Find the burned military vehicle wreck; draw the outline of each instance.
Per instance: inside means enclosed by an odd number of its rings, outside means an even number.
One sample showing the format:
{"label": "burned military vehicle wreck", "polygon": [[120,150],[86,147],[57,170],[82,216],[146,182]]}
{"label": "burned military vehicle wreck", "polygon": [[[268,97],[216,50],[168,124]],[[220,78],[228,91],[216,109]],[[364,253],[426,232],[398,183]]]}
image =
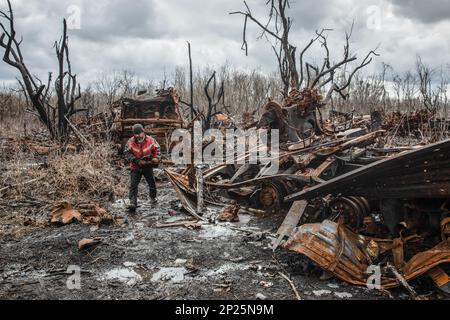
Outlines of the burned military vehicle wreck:
{"label": "burned military vehicle wreck", "polygon": [[357,116],[350,114],[333,113],[324,121],[321,114],[322,98],[317,92],[307,89],[301,92],[293,90],[282,106],[272,100],[267,103],[260,121],[252,124],[258,128],[280,129],[280,151],[277,155],[279,170],[277,174],[265,175],[267,168],[264,164],[222,164],[203,171],[200,187],[194,165],[180,172],[165,170],[186,210],[199,219],[203,219],[198,209],[199,188],[206,204],[225,207],[225,211],[265,212],[271,214],[283,214],[287,216],[277,232],[272,249],[282,248],[303,254],[323,269],[352,284],[365,285],[373,279],[371,272],[376,269],[380,278],[374,287],[386,289],[402,285],[413,291],[408,281],[427,274],[443,291],[450,292],[450,278],[447,274],[450,260],[450,159],[450,139],[430,145],[398,146],[385,146],[388,130],[383,130],[379,112],[375,112],[370,116]]}
{"label": "burned military vehicle wreck", "polygon": [[156,96],[152,96],[146,93],[144,93],[132,98],[123,97],[115,103],[114,117],[114,121],[111,132],[119,148],[122,153],[125,144],[132,135],[132,128],[134,124],[142,124],[146,133],[153,136],[157,140],[161,147],[162,152],[168,152],[170,148],[170,140],[172,132],[177,129],[183,127],[184,123],[179,110],[179,97],[177,93],[172,87],[166,90],[157,90]]}

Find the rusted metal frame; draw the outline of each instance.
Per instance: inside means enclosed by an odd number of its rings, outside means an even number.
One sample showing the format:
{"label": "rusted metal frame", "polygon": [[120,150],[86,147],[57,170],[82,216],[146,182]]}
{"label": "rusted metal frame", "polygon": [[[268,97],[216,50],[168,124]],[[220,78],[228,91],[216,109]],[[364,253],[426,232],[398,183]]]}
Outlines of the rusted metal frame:
{"label": "rusted metal frame", "polygon": [[309,188],[295,194],[290,195],[285,198],[286,201],[293,201],[308,198],[313,198],[321,195],[322,194],[330,194],[334,189],[341,188],[347,184],[351,183],[355,183],[357,179],[369,173],[375,174],[381,169],[395,165],[401,164],[411,160],[411,161],[416,160],[429,153],[435,154],[438,152],[444,152],[450,148],[450,139],[442,142],[436,143],[420,149],[407,152],[396,155],[391,158],[385,159],[368,165],[332,179],[320,185]]}
{"label": "rusted metal frame", "polygon": [[336,161],[336,159],[329,157],[331,158],[328,158],[318,167],[312,172],[311,176],[315,177],[316,178],[320,178],[320,177],[324,171],[325,171],[333,165]]}
{"label": "rusted metal frame", "polygon": [[[284,246],[288,249],[305,255],[327,271],[330,266],[332,267],[331,261],[336,261],[337,253],[335,241],[341,239],[345,239],[346,246],[349,248],[338,262],[333,272],[338,278],[350,283],[363,286],[367,285],[367,280],[368,276],[366,272],[367,268],[371,263],[365,250],[365,245],[373,240],[383,247],[389,246],[386,240],[358,236],[345,227],[340,232],[340,238],[336,230],[336,234],[326,226],[340,226],[329,221],[328,222],[306,225],[302,226],[297,233],[292,236]],[[407,282],[433,269],[441,264],[450,262],[450,241],[447,240],[426,251],[417,254],[408,261],[402,269],[402,276]],[[399,286],[400,282],[397,277],[392,278],[382,275],[382,280],[381,287],[387,289]]]}
{"label": "rusted metal frame", "polygon": [[378,130],[380,131],[375,131],[360,137],[355,138],[341,144],[335,147],[327,148],[321,151],[320,149],[315,151],[316,154],[323,156],[329,156],[336,153],[344,151],[353,147],[358,147],[366,144],[370,144],[373,143],[373,140],[384,135],[386,131],[382,130]]}
{"label": "rusted metal frame", "polygon": [[448,294],[450,294],[450,276],[439,266],[432,269],[427,273],[434,282],[440,289]]}
{"label": "rusted metal frame", "polygon": [[251,165],[246,163],[239,167],[238,169],[233,176],[229,181],[228,183],[233,184],[239,177],[245,173],[250,169]]}
{"label": "rusted metal frame", "polygon": [[446,159],[450,157],[450,152],[445,154],[442,154],[437,157],[433,154],[431,154],[419,159],[413,159],[409,161],[401,162],[380,168],[372,173],[367,173],[365,176],[368,181],[373,178],[375,182],[381,181],[390,177],[396,177],[398,182],[400,183],[404,181],[406,183],[410,179],[414,179],[416,176],[423,177],[422,181],[426,181],[428,176],[431,178],[435,173],[437,175],[436,179],[440,179],[447,171],[450,167],[450,162]]}
{"label": "rusted metal frame", "polygon": [[446,198],[450,197],[450,193],[448,181],[433,185],[429,184],[425,184],[409,186],[404,186],[400,187],[396,186],[391,187],[385,186],[381,186],[370,188],[355,188],[351,190],[343,190],[341,193],[345,195],[355,195],[368,197],[373,198],[383,198],[387,199],[389,198],[393,199],[398,198]]}
{"label": "rusted metal frame", "polygon": [[171,181],[174,188],[184,208],[194,217],[199,220],[205,221],[205,219],[199,215],[197,213],[197,208],[193,201],[190,200],[187,196],[184,189],[182,184],[180,185],[178,180],[171,173],[166,170],[166,174],[170,181]]}
{"label": "rusted metal frame", "polygon": [[213,187],[221,189],[230,189],[237,188],[254,185],[257,183],[261,183],[266,181],[270,181],[280,179],[289,179],[297,181],[305,184],[313,182],[312,178],[308,176],[303,175],[285,174],[279,174],[281,175],[276,175],[252,179],[242,182],[230,184],[224,183],[220,183],[206,182],[205,184],[209,187]]}
{"label": "rusted metal frame", "polygon": [[278,237],[274,244],[272,248],[274,252],[279,246],[285,237],[291,235],[293,230],[297,226],[305,212],[308,204],[305,200],[301,200],[293,203],[287,215],[277,232]]}
{"label": "rusted metal frame", "polygon": [[195,167],[196,181],[197,201],[197,214],[200,215],[203,213],[204,209],[204,181],[203,172],[201,166],[197,166]]}

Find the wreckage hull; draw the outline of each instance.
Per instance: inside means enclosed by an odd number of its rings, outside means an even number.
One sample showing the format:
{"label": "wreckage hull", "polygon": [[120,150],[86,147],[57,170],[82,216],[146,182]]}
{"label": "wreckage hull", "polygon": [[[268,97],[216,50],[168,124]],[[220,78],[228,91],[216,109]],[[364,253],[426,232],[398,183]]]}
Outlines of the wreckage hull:
{"label": "wreckage hull", "polygon": [[[302,225],[294,230],[293,234],[283,246],[286,249],[305,255],[319,266],[343,280],[352,284],[364,286],[372,284],[373,267],[377,265],[376,261],[379,256],[389,250],[395,249],[397,245],[394,240],[371,238],[356,234],[346,227],[327,220],[322,223]],[[428,272],[441,264],[450,263],[450,240],[446,239],[431,249],[419,253],[406,262],[399,261],[399,267],[405,280],[410,281]],[[399,286],[401,282],[387,270],[380,268],[380,282],[381,288],[387,289]]]}
{"label": "wreckage hull", "polygon": [[398,154],[387,159],[378,161],[304,190],[286,197],[285,201],[292,201],[322,197],[328,195],[360,196],[383,199],[392,198],[450,198],[450,139],[418,149]]}
{"label": "wreckage hull", "polygon": [[174,90],[171,89],[166,91],[160,91],[156,97],[139,96],[135,99],[129,98],[123,98],[116,103],[120,110],[115,120],[112,130],[116,142],[119,146],[119,153],[123,152],[126,143],[133,135],[132,130],[133,124],[143,124],[145,133],[154,137],[160,145],[162,153],[167,153],[171,147],[171,133],[175,130],[183,127],[184,123],[179,111],[179,98]]}

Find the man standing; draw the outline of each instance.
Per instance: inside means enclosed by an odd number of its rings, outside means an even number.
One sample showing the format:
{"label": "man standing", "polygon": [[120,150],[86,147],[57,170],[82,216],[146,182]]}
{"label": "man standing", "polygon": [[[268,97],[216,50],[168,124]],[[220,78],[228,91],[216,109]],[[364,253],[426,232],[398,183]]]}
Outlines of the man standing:
{"label": "man standing", "polygon": [[133,136],[127,143],[124,151],[127,159],[130,163],[131,170],[130,179],[129,197],[130,201],[129,212],[135,212],[137,207],[138,187],[143,175],[148,184],[150,193],[151,201],[154,205],[157,201],[156,197],[157,195],[156,185],[153,173],[153,168],[155,164],[155,160],[158,160],[160,156],[160,146],[154,138],[145,134],[143,126],[139,124],[133,125]]}

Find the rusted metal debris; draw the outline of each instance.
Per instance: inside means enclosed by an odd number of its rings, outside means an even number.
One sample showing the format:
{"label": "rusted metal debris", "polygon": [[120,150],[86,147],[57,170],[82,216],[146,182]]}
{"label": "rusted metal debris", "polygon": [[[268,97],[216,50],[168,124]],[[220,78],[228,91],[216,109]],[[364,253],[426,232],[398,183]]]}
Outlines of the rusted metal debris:
{"label": "rusted metal debris", "polygon": [[183,127],[184,123],[179,110],[179,97],[177,93],[172,87],[166,90],[157,90],[157,97],[152,97],[147,94],[143,94],[133,98],[123,98],[116,102],[115,115],[111,131],[120,147],[120,151],[124,149],[125,144],[132,135],[132,128],[134,124],[142,124],[146,133],[152,136],[157,140],[161,147],[161,152],[166,152],[170,150],[170,140],[172,132],[176,129]]}
{"label": "rusted metal debris", "polygon": [[[296,229],[291,237],[282,247],[300,253],[308,257],[322,268],[330,272],[344,281],[357,285],[366,286],[371,275],[368,271],[370,266],[375,266],[382,262],[385,256],[397,249],[403,250],[405,244],[418,243],[424,239],[417,237],[408,237],[396,242],[396,239],[382,239],[358,235],[344,225],[327,220],[321,223],[303,225]],[[445,239],[430,249],[420,252],[407,261],[395,261],[402,267],[398,269],[404,278],[409,281],[432,270],[442,264],[450,263],[450,239]],[[384,265],[381,269],[381,288],[388,289],[401,285],[397,277],[389,272],[388,268]]]}
{"label": "rusted metal debris", "polygon": [[313,198],[330,194],[335,195],[339,194],[344,195],[371,197],[383,199],[390,198],[450,198],[450,139],[413,150],[404,152],[359,168],[310,188],[305,189],[300,192],[286,197],[285,201],[290,201]]}
{"label": "rusted metal debris", "polygon": [[[429,275],[438,287],[449,292],[450,280],[444,265],[450,263],[450,139],[433,144],[405,147],[385,146],[387,133],[396,132],[391,123],[382,119],[386,116],[378,111],[366,116],[332,112],[329,119],[323,121],[321,112],[322,98],[318,93],[308,91],[294,91],[282,105],[272,101],[267,102],[259,121],[252,124],[258,128],[280,129],[280,152],[278,156],[279,170],[277,174],[266,176],[262,173],[268,168],[261,164],[224,164],[206,169],[203,174],[204,186],[203,198],[206,204],[227,207],[225,211],[237,206],[257,211],[263,210],[268,214],[287,214],[277,233],[273,249],[280,247],[305,255],[320,267],[343,280],[356,285],[367,285],[371,275],[368,271],[373,266],[380,265],[381,275],[380,289],[387,289],[402,285],[407,287],[407,282],[420,276]],[[197,190],[192,166],[180,172],[165,170],[185,209],[198,219],[204,219],[196,214]]]}
{"label": "rusted metal debris", "polygon": [[240,220],[238,214],[238,213],[240,210],[240,206],[236,203],[234,203],[234,204],[230,206],[225,208],[222,213],[218,216],[218,220],[221,221],[239,222]]}

